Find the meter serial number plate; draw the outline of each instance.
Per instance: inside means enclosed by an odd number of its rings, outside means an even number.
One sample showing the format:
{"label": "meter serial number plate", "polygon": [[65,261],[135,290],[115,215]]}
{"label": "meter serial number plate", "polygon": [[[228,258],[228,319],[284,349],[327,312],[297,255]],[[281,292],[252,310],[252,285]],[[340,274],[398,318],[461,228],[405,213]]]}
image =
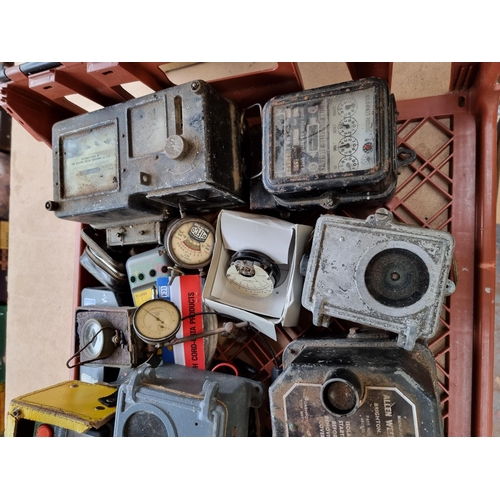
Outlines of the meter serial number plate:
{"label": "meter serial number plate", "polygon": [[376,148],[375,109],[375,87],[305,101],[300,103],[294,102],[273,108],[273,164],[270,170],[270,178],[275,180],[295,178],[314,175],[324,175],[358,171],[371,170],[377,165],[378,159]]}

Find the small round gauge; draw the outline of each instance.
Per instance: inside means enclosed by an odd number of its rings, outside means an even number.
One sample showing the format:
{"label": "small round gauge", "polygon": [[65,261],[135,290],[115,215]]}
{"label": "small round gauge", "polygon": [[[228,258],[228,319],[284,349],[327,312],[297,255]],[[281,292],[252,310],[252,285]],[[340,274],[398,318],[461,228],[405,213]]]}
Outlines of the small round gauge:
{"label": "small round gauge", "polygon": [[276,284],[280,277],[280,272],[279,268],[273,261],[263,254],[256,252],[247,250],[243,250],[234,254],[226,273],[226,277],[231,285],[246,295],[257,298],[264,298],[269,296],[273,291]]}
{"label": "small round gauge", "polygon": [[83,349],[83,353],[91,360],[96,360],[109,357],[115,349],[115,345],[112,340],[114,335],[114,328],[110,322],[104,319],[92,318],[87,320],[83,326],[81,334],[81,347],[88,345]]}
{"label": "small round gauge", "polygon": [[175,222],[168,228],[165,234],[165,246],[171,258],[179,267],[187,269],[200,269],[206,266],[210,262],[214,248],[215,236],[214,228],[206,221],[200,218],[186,217]]}
{"label": "small round gauge", "polygon": [[338,131],[341,135],[345,137],[346,136],[352,135],[356,132],[358,125],[356,119],[355,119],[351,117],[346,117],[339,123],[338,127]]}
{"label": "small round gauge", "polygon": [[351,98],[349,98],[341,101],[338,106],[338,111],[341,116],[345,117],[349,117],[353,115],[354,115],[357,110],[358,106],[357,101]]}
{"label": "small round gauge", "polygon": [[152,299],[142,304],[136,309],[133,319],[133,326],[138,337],[146,343],[154,345],[160,344],[173,338],[179,329],[181,324],[181,313],[175,304],[167,300],[161,299]]}
{"label": "small round gauge", "polygon": [[346,156],[352,155],[357,149],[358,147],[358,142],[355,138],[351,136],[347,136],[340,140],[338,147],[339,152],[343,155]]}
{"label": "small round gauge", "polygon": [[339,171],[344,172],[348,172],[358,170],[359,166],[359,162],[356,157],[351,156],[347,156],[342,158],[339,162]]}

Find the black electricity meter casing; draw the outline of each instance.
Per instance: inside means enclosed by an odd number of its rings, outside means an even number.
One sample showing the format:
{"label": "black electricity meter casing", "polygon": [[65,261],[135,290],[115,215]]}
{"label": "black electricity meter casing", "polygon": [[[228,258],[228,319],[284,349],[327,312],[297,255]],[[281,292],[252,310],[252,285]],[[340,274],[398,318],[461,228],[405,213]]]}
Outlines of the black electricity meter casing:
{"label": "black electricity meter casing", "polygon": [[[365,202],[376,205],[384,202],[393,195],[397,181],[397,169],[415,159],[415,152],[396,146],[396,108],[394,96],[390,94],[386,81],[378,78],[367,78],[276,97],[267,102],[263,111],[263,162],[262,179],[265,189],[272,195],[278,204],[292,209],[313,206],[332,208],[342,204]],[[404,160],[398,160],[398,155],[405,155]]]}

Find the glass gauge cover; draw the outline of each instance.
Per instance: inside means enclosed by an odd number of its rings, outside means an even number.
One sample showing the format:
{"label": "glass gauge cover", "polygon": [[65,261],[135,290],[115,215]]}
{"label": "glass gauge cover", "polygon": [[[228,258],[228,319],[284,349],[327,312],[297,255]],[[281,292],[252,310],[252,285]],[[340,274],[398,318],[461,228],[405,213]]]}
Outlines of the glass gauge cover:
{"label": "glass gauge cover", "polygon": [[169,340],[175,336],[181,325],[181,313],[175,304],[167,300],[161,299],[154,299],[146,302],[137,308],[134,314],[133,321],[134,330],[140,339],[149,344],[156,345]]}
{"label": "glass gauge cover", "polygon": [[332,209],[337,204],[388,199],[395,191],[398,168],[414,160],[415,154],[407,161],[398,160],[398,154],[411,151],[397,147],[396,134],[396,110],[394,96],[389,94],[388,83],[379,78],[366,78],[272,98],[264,107],[263,116],[262,182],[266,191],[272,195],[279,204],[286,206],[296,200],[302,200],[302,206],[325,203]]}
{"label": "glass gauge cover", "polygon": [[91,360],[96,360],[105,358],[110,356],[115,349],[115,345],[112,340],[114,333],[114,328],[109,321],[102,319],[92,318],[87,320],[83,326],[82,330],[80,343],[82,347],[88,344],[90,344],[83,349],[83,353]]}
{"label": "glass gauge cover", "polygon": [[208,222],[201,218],[186,217],[175,222],[167,229],[165,236],[165,246],[171,258],[179,267],[189,269],[199,269],[208,265],[211,259],[214,247],[215,239],[215,233],[214,229]]}
{"label": "glass gauge cover", "polygon": [[244,250],[236,253],[231,259],[230,264],[226,272],[226,277],[230,284],[242,294],[257,298],[265,298],[272,294],[276,283],[279,279],[280,275],[279,267],[266,256],[258,252],[248,251]]}

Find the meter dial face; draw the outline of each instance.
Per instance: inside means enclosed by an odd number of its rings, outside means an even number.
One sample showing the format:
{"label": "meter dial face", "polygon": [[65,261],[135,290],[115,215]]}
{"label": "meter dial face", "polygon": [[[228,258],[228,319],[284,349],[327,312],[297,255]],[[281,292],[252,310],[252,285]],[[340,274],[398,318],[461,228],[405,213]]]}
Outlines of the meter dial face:
{"label": "meter dial face", "polygon": [[134,315],[133,322],[134,329],[139,337],[146,343],[155,345],[173,338],[179,329],[181,322],[181,314],[176,305],[169,301],[161,299],[154,299],[144,303],[138,307]]}
{"label": "meter dial face", "polygon": [[189,269],[197,269],[205,267],[210,261],[213,253],[215,238],[214,229],[209,223],[202,219],[189,217],[175,222],[167,231],[165,235],[165,245],[171,258],[178,266]]}
{"label": "meter dial face", "polygon": [[[280,192],[280,186],[289,183],[296,189],[296,183],[307,184],[313,176],[315,180],[324,178],[333,179],[343,176],[349,163],[349,172],[358,172],[375,169],[379,162],[378,139],[379,133],[376,127],[379,121],[378,116],[383,112],[379,108],[378,87],[374,85],[349,91],[342,91],[328,95],[311,95],[307,101],[290,101],[273,107],[271,118],[272,128],[270,157],[263,172],[266,188],[276,186],[276,193]],[[349,162],[343,159],[350,156]]]}
{"label": "meter dial face", "polygon": [[258,265],[260,263],[250,260],[236,260],[231,264],[226,273],[226,277],[233,287],[245,295],[260,298],[268,297],[272,292],[274,288],[274,281],[268,272]]}
{"label": "meter dial face", "polygon": [[257,298],[264,298],[268,296],[273,292],[276,282],[280,280],[281,274],[279,268],[270,258],[263,254],[250,250],[243,250],[235,253],[232,257],[226,272],[226,277],[231,285],[242,294]]}
{"label": "meter dial face", "polygon": [[357,159],[353,156],[347,156],[343,158],[342,158],[339,163],[339,170],[342,172],[348,172],[358,170],[359,164]]}
{"label": "meter dial face", "polygon": [[351,136],[347,136],[349,137],[344,137],[339,143],[338,148],[341,154],[345,156],[349,156],[353,154],[357,149],[358,148],[358,144],[357,140],[353,137]]}
{"label": "meter dial face", "polygon": [[82,347],[90,343],[83,351],[88,358],[94,360],[100,359],[110,356],[115,347],[112,341],[114,330],[112,326],[107,320],[92,318],[87,320],[83,326],[81,336],[81,343]]}
{"label": "meter dial face", "polygon": [[338,111],[340,115],[345,117],[349,117],[353,116],[356,112],[358,107],[358,102],[354,99],[349,98],[341,101],[338,106]]}
{"label": "meter dial face", "polygon": [[343,136],[353,135],[357,130],[357,122],[354,118],[350,117],[347,117],[339,123],[338,130],[339,133]]}

